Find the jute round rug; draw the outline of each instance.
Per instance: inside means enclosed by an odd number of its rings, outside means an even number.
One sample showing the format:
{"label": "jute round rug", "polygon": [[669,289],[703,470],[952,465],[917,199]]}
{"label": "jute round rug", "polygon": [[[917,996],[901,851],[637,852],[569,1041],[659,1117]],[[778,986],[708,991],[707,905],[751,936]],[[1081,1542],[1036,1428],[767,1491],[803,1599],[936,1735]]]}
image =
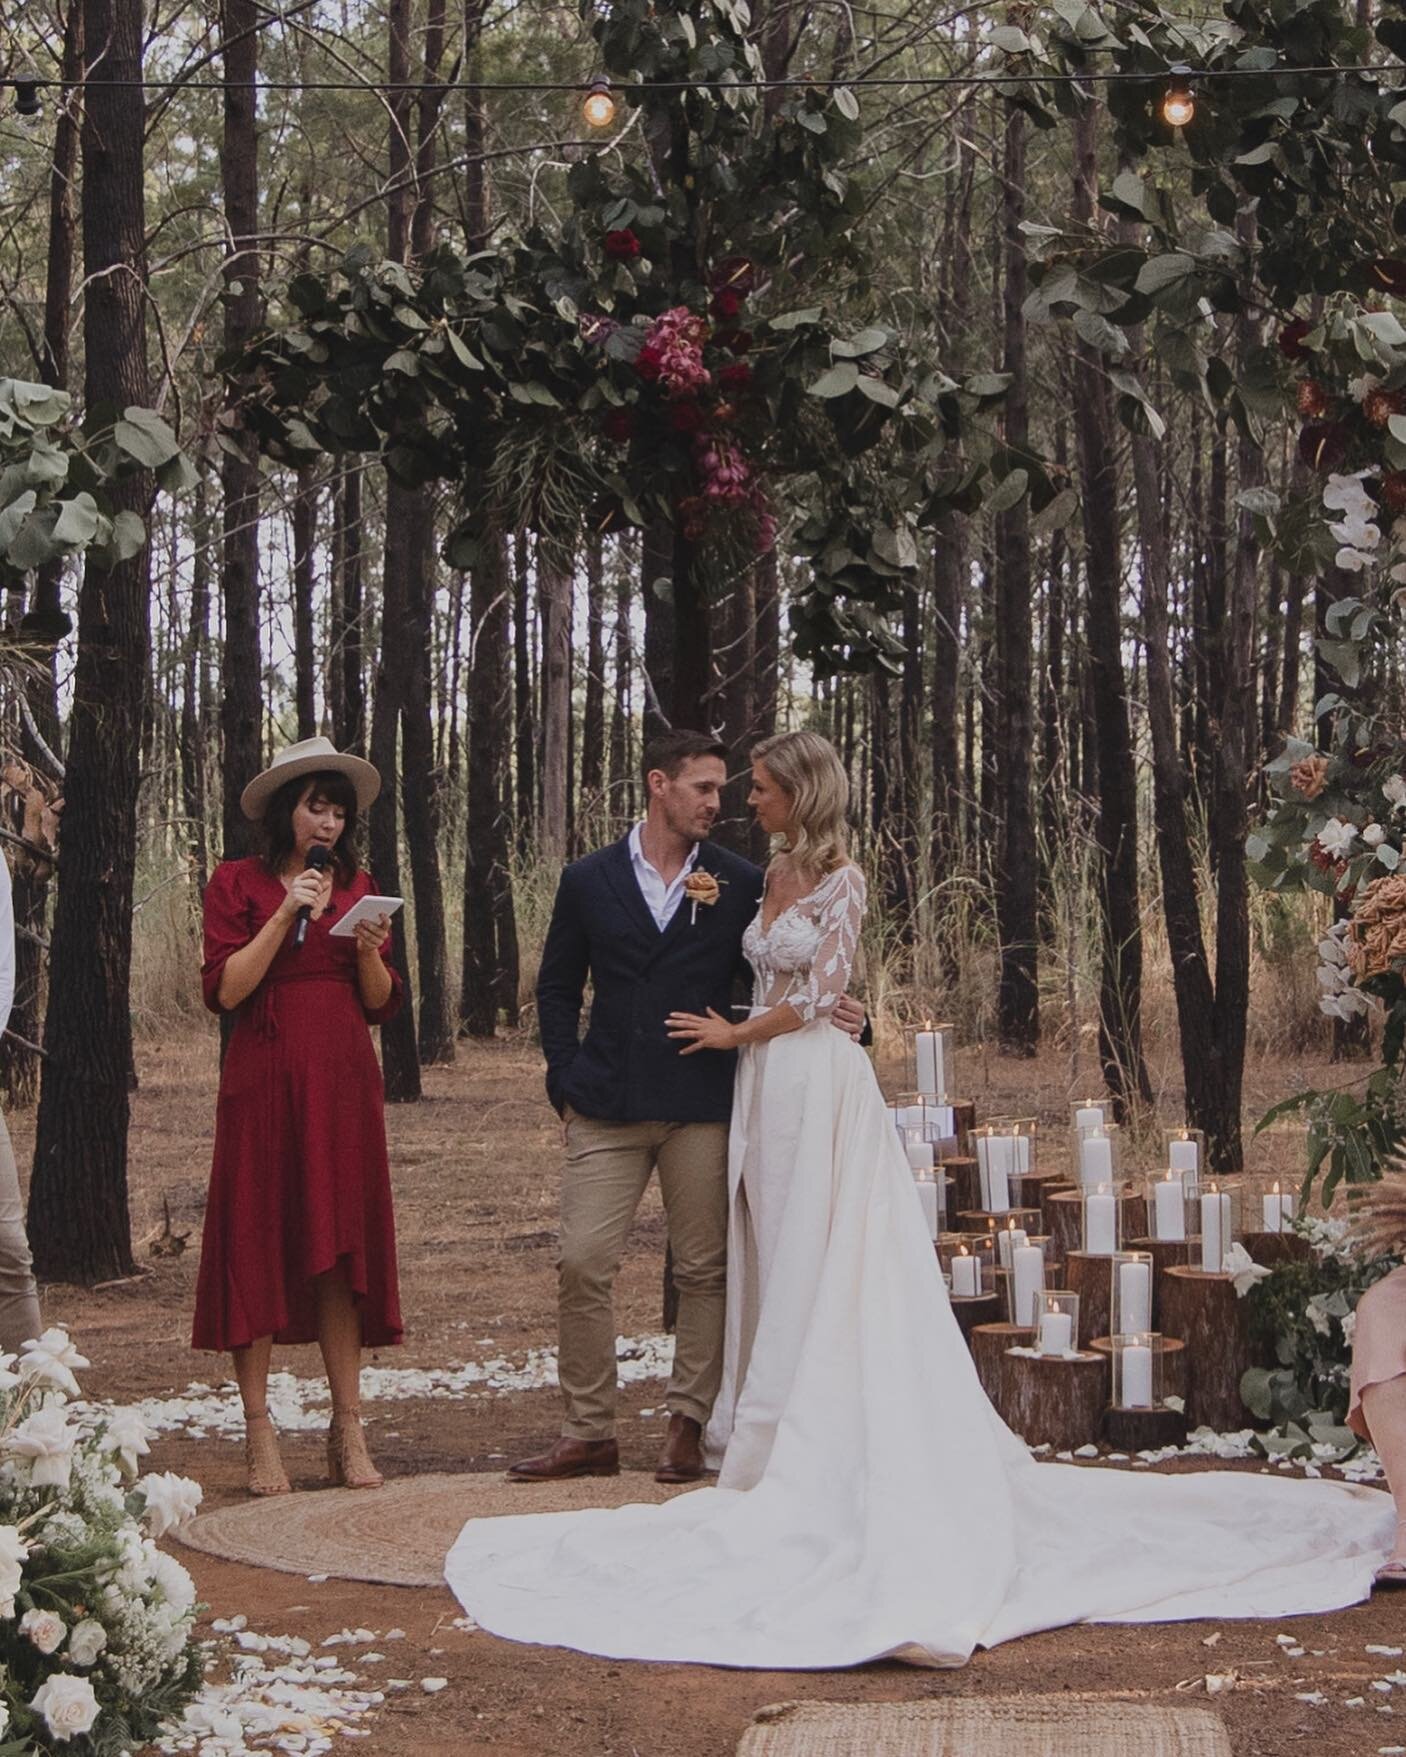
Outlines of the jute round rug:
{"label": "jute round rug", "polygon": [[200,1515],[178,1532],[181,1542],[221,1559],[305,1575],[313,1574],[392,1585],[437,1586],[443,1583],[443,1561],[465,1520],[476,1517],[614,1507],[633,1502],[659,1503],[687,1490],[660,1485],[646,1472],[622,1472],[618,1477],[577,1479],[555,1484],[531,1485],[509,1483],[499,1474],[441,1474],[396,1478],[374,1491],[329,1489],[243,1502]]}

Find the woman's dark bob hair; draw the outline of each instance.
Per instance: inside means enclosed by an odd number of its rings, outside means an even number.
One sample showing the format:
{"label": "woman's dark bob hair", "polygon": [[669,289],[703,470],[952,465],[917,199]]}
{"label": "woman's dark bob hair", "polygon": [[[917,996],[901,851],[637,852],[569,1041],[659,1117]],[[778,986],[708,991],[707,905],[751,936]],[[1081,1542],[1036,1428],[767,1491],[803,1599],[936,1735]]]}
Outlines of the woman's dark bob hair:
{"label": "woman's dark bob hair", "polygon": [[343,886],[349,884],[359,868],[355,840],[358,828],[358,808],[355,787],[346,775],[332,770],[294,777],[284,784],[271,796],[259,826],[262,858],[272,874],[281,875],[296,845],[292,819],[294,810],[301,800],[322,801],[341,807],[345,814],[343,830],[332,851],[332,862],[335,879]]}

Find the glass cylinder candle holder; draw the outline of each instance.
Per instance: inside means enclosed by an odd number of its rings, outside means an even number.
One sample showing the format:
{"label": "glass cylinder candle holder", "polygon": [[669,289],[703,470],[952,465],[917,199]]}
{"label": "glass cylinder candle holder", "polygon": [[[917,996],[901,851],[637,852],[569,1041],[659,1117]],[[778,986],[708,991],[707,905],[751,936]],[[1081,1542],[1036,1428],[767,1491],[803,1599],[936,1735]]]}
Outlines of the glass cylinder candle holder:
{"label": "glass cylinder candle holder", "polygon": [[1199,1232],[1199,1184],[1171,1166],[1145,1179],[1145,1192],[1147,1212],[1147,1237],[1163,1242],[1183,1242]]}
{"label": "glass cylinder candle holder", "polygon": [[1039,1353],[1046,1356],[1067,1357],[1078,1352],[1080,1295],[1072,1291],[1045,1289],[1040,1296],[1035,1346]]}
{"label": "glass cylinder candle holder", "polygon": [[945,1218],[941,1184],[945,1184],[945,1178],[940,1178],[930,1164],[925,1168],[914,1170],[915,1187],[918,1195],[929,1237],[935,1244],[945,1229]]}
{"label": "glass cylinder candle holder", "polygon": [[1110,1257],[1119,1250],[1121,1241],[1121,1205],[1116,1186],[1109,1181],[1084,1185],[1082,1189],[1082,1249],[1085,1254]]}
{"label": "glass cylinder candle holder", "polygon": [[1012,1228],[998,1236],[997,1242],[1006,1292],[1007,1316],[1011,1324],[1025,1328],[1036,1328],[1047,1274],[1045,1247],[1041,1239],[1028,1236],[1023,1230]]}
{"label": "glass cylinder candle holder", "polygon": [[993,1214],[1003,1214],[1011,1209],[1010,1180],[1016,1174],[1019,1136],[1010,1132],[1007,1125],[992,1124],[973,1130],[971,1137],[973,1153],[977,1161],[981,1211]]}
{"label": "glass cylinder candle holder", "polygon": [[1107,1096],[1073,1100],[1071,1106],[1071,1126],[1076,1139],[1081,1134],[1115,1125],[1115,1115],[1113,1101]]}
{"label": "glass cylinder candle holder", "polygon": [[1076,1135],[1075,1143],[1077,1176],[1081,1186],[1117,1182],[1120,1152],[1120,1130],[1117,1124],[1108,1124]]}
{"label": "glass cylinder candle holder", "polygon": [[994,1254],[991,1240],[987,1235],[975,1234],[946,1233],[938,1241],[939,1261],[953,1298],[971,1298],[991,1294],[995,1289]]}
{"label": "glass cylinder candle holder", "polygon": [[1198,1212],[1197,1233],[1190,1241],[1189,1261],[1191,1266],[1209,1273],[1221,1273],[1227,1252],[1243,1233],[1240,1186],[1211,1179],[1200,1185],[1196,1205]]}
{"label": "glass cylinder candle holder", "polygon": [[1162,1339],[1159,1333],[1137,1332],[1112,1336],[1112,1403],[1115,1408],[1130,1410],[1158,1408],[1162,1406]]}
{"label": "glass cylinder candle holder", "polygon": [[1246,1230],[1250,1232],[1281,1233],[1292,1232],[1298,1204],[1296,1191],[1293,1186],[1280,1177],[1263,1176],[1254,1180],[1248,1193],[1248,1212],[1245,1223]]}
{"label": "glass cylinder candle holder", "polygon": [[1182,1176],[1188,1183],[1201,1181],[1202,1169],[1205,1163],[1205,1138],[1203,1130],[1191,1128],[1179,1128],[1166,1131],[1164,1135],[1163,1165]]}
{"label": "glass cylinder candle holder", "polygon": [[1014,1162],[1010,1175],[1018,1177],[1028,1175],[1035,1167],[1035,1151],[1034,1144],[1037,1124],[1035,1118],[1014,1118],[992,1117],[989,1127],[997,1133],[1008,1136],[1015,1141]]}
{"label": "glass cylinder candle holder", "polygon": [[1137,1251],[1118,1251],[1111,1257],[1111,1288],[1110,1335],[1122,1335],[1149,1331],[1152,1325],[1154,1269],[1153,1253]]}
{"label": "glass cylinder candle holder", "polygon": [[909,1066],[913,1073],[913,1084],[916,1091],[931,1099],[943,1099],[955,1090],[955,1028],[950,1024],[926,1023],[905,1028]]}

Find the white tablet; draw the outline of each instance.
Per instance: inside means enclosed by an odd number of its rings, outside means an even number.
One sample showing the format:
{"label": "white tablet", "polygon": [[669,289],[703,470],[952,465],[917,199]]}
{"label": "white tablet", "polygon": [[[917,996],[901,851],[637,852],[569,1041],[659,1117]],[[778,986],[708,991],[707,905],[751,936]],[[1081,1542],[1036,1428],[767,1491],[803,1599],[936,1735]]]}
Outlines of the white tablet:
{"label": "white tablet", "polygon": [[368,895],[359,899],[329,930],[329,937],[352,937],[359,922],[373,921],[383,915],[392,916],[403,907],[404,898],[389,896]]}

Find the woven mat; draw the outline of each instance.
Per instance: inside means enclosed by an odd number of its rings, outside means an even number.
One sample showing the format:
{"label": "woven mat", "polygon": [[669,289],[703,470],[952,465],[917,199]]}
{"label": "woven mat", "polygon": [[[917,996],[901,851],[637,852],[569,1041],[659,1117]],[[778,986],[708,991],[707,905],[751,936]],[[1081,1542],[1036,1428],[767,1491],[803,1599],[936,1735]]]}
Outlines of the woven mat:
{"label": "woven mat", "polygon": [[180,1539],[191,1548],[231,1561],[305,1575],[313,1574],[393,1585],[441,1586],[444,1559],[465,1520],[476,1517],[614,1507],[631,1502],[661,1502],[684,1490],[659,1486],[647,1472],[623,1472],[615,1478],[587,1478],[542,1485],[512,1484],[496,1473],[396,1477],[375,1491],[323,1490],[242,1502],[198,1516],[179,1532]]}
{"label": "woven mat", "polygon": [[878,1704],[782,1703],[761,1710],[737,1747],[737,1757],[1230,1757],[1232,1746],[1218,1716],[1203,1708],[1167,1708],[1065,1695]]}

